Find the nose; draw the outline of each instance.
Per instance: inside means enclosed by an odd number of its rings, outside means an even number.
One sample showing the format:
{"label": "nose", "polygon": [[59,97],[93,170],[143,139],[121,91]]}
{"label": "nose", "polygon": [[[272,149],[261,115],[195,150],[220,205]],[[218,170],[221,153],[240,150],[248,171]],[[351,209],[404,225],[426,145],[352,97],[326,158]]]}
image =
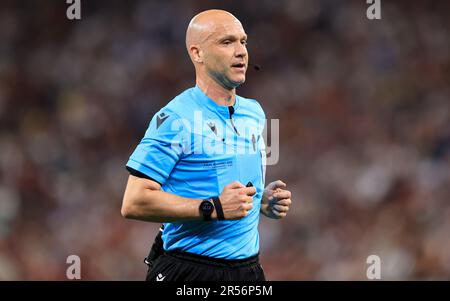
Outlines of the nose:
{"label": "nose", "polygon": [[247,50],[245,46],[239,42],[235,48],[235,56],[241,58],[245,58],[247,55]]}

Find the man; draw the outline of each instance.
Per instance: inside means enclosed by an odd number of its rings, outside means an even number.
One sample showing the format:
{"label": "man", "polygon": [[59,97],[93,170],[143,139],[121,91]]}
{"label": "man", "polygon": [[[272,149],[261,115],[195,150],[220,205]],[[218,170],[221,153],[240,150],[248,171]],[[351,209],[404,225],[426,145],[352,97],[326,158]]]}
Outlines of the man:
{"label": "man", "polygon": [[[229,13],[221,10],[209,10],[196,15],[189,24],[186,35],[186,47],[196,71],[196,86],[185,91],[176,97],[154,116],[144,137],[126,164],[130,174],[124,196],[121,213],[124,217],[146,221],[165,223],[162,234],[163,254],[155,259],[147,277],[149,281],[188,280],[266,280],[258,260],[259,246],[258,222],[260,213],[271,218],[278,219],[285,217],[291,203],[291,193],[283,188],[287,186],[281,181],[272,182],[264,190],[265,165],[264,144],[262,134],[265,118],[264,112],[257,101],[237,96],[235,88],[244,83],[248,62],[248,53],[246,47],[247,36],[239,20]],[[156,238],[153,255],[158,253],[158,243],[161,239]]]}

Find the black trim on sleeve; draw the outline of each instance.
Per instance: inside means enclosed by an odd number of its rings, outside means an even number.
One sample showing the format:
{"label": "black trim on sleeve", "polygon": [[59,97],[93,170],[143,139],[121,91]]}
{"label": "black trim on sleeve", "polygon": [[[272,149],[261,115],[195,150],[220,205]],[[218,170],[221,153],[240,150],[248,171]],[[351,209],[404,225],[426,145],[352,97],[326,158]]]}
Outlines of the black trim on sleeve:
{"label": "black trim on sleeve", "polygon": [[127,172],[128,170],[130,174],[137,177],[142,178],[148,179],[153,181],[157,183],[161,186],[163,185],[158,181],[150,177],[143,173],[132,168],[128,166],[126,166]]}

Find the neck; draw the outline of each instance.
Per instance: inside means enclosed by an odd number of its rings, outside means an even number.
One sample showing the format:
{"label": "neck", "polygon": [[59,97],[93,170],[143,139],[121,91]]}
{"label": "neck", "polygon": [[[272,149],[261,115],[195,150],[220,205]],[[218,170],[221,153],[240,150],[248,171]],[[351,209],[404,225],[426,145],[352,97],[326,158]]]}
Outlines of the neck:
{"label": "neck", "polygon": [[227,89],[219,84],[210,77],[202,78],[197,76],[196,81],[196,85],[211,99],[219,105],[226,106],[230,106],[234,105],[235,101],[235,95],[236,91],[234,87],[232,90]]}

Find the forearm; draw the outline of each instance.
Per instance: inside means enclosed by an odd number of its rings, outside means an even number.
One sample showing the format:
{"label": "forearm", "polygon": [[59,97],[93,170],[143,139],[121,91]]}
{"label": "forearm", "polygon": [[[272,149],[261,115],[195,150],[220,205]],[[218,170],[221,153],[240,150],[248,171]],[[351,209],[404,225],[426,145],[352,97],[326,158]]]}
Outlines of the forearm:
{"label": "forearm", "polygon": [[[154,187],[148,186],[144,188],[139,179],[130,179],[125,192],[122,210],[122,215],[127,218],[152,222],[171,222],[195,220],[203,220],[198,207],[203,199],[187,198],[165,192],[160,190],[160,187]],[[212,217],[215,218],[215,211]]]}

